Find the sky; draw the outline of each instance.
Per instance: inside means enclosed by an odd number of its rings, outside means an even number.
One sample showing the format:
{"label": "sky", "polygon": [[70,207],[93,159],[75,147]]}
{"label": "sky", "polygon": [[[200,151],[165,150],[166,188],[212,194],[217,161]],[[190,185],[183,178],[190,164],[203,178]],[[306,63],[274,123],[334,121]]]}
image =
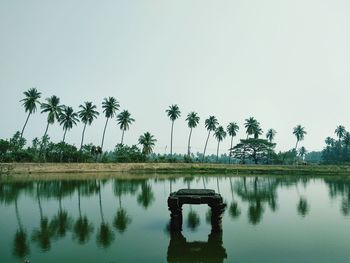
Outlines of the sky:
{"label": "sky", "polygon": [[[53,95],[60,97],[62,104],[73,107],[77,111],[79,105],[87,101],[94,101],[102,115],[86,129],[85,141],[100,145],[105,120],[101,107],[102,98],[113,96],[120,102],[120,110],[128,110],[136,121],[125,134],[124,142],[129,145],[136,144],[140,135],[147,131],[151,132],[157,140],[155,151],[159,153],[169,152],[171,123],[165,111],[171,104],[178,104],[182,116],[174,124],[174,152],[186,153],[189,130],[185,118],[190,111],[196,111],[201,118],[199,125],[192,133],[192,152],[202,152],[207,134],[203,120],[214,114],[225,128],[229,122],[237,122],[241,128],[234,142],[245,137],[244,120],[252,116],[259,121],[264,132],[273,127],[277,132],[275,139],[277,150],[287,150],[293,148],[296,140],[292,132],[294,127],[300,123],[308,133],[300,146],[305,146],[308,151],[323,150],[325,137],[334,135],[335,126],[341,124],[350,129],[349,103],[350,85],[350,1],[344,0],[180,0],[115,0],[111,1],[69,0],[54,1],[46,0],[0,0],[0,89],[1,93],[0,114],[0,138],[8,138],[23,127],[26,115],[20,101],[24,91],[35,86],[42,94],[42,100]],[[24,136],[29,142],[35,137],[41,137],[45,130],[46,116],[38,112],[30,117]],[[112,150],[121,139],[121,132],[114,118],[108,125],[105,140],[105,150]],[[83,127],[81,123],[66,134],[66,141],[79,146]],[[49,137],[56,142],[62,140],[63,130],[57,123],[49,127]],[[207,153],[215,153],[217,143],[212,136],[209,141]],[[230,147],[230,138],[225,138],[220,147],[222,154]]]}

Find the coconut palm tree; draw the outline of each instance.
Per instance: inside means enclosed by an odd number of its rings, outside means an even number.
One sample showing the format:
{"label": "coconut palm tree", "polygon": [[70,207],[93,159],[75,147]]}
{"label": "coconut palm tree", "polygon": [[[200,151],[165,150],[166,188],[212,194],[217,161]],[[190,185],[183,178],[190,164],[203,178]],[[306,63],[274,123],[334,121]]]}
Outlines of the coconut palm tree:
{"label": "coconut palm tree", "polygon": [[49,126],[49,125],[54,123],[56,119],[57,121],[59,120],[59,116],[63,108],[63,106],[58,103],[60,103],[60,99],[56,96],[54,95],[49,98],[46,99],[46,102],[41,104],[41,109],[42,109],[41,113],[48,113],[47,122],[47,124],[43,138],[45,138],[47,134]]}
{"label": "coconut palm tree", "polygon": [[139,137],[138,141],[143,147],[142,152],[147,155],[151,153],[152,152],[155,145],[156,140],[153,135],[152,135],[148,132],[145,133]]}
{"label": "coconut palm tree", "polygon": [[294,126],[293,133],[296,137],[297,141],[296,140],[295,151],[295,153],[299,142],[300,140],[301,142],[304,138],[304,136],[308,133],[304,130],[306,129],[300,125],[297,125],[295,128]]}
{"label": "coconut palm tree", "polygon": [[128,110],[123,110],[117,117],[117,121],[120,126],[120,128],[122,131],[121,145],[122,143],[123,145],[124,132],[129,129],[130,124],[131,124],[136,120],[132,118],[131,119],[131,115]]}
{"label": "coconut palm tree", "polygon": [[103,132],[102,140],[101,145],[101,151],[103,148],[104,141],[106,129],[109,119],[114,117],[116,113],[120,106],[118,101],[113,97],[108,97],[108,99],[106,98],[105,97],[102,103],[103,112],[105,113],[106,121]]}
{"label": "coconut palm tree", "polygon": [[246,127],[247,139],[249,135],[254,135],[254,137],[258,137],[262,132],[262,131],[260,127],[260,123],[253,117],[251,117],[247,119],[246,118],[244,126]]}
{"label": "coconut palm tree", "polygon": [[299,149],[299,154],[302,159],[303,161],[304,159],[304,157],[307,152],[306,148],[303,146]]}
{"label": "coconut palm tree", "polygon": [[87,124],[90,125],[91,125],[94,119],[96,119],[99,114],[98,110],[97,112],[96,109],[98,107],[91,102],[85,102],[84,105],[79,105],[79,109],[80,107],[81,109],[78,113],[81,120],[84,124],[82,135],[80,150],[82,148],[83,144],[86,126]]}
{"label": "coconut palm tree", "polygon": [[266,139],[268,139],[270,143],[273,141],[276,134],[276,131],[273,129],[269,129],[266,134]]}
{"label": "coconut palm tree", "polygon": [[227,127],[227,132],[231,138],[230,151],[230,155],[229,162],[231,162],[231,150],[233,146],[233,138],[236,136],[239,129],[239,127],[236,122],[231,122]]}
{"label": "coconut palm tree", "polygon": [[169,107],[166,111],[166,112],[168,116],[172,122],[171,131],[171,136],[170,153],[172,159],[172,151],[173,135],[173,131],[174,121],[181,116],[181,113],[177,104],[174,104],[170,106]]}
{"label": "coconut palm tree", "polygon": [[217,147],[217,162],[218,162],[219,146],[220,142],[226,137],[226,132],[222,126],[220,126],[215,130],[214,135],[216,138],[218,142]]}
{"label": "coconut palm tree", "polygon": [[41,93],[36,90],[38,89],[34,88],[32,88],[27,91],[23,92],[23,93],[25,96],[26,97],[19,102],[23,102],[22,106],[23,105],[26,113],[27,111],[28,113],[28,114],[24,125],[21,132],[21,139],[28,121],[31,114],[36,112],[37,106],[37,105],[41,105],[40,104],[39,100],[41,96]]}
{"label": "coconut palm tree", "polygon": [[188,156],[190,156],[190,143],[192,131],[193,128],[197,127],[197,126],[199,122],[200,118],[196,112],[190,112],[187,116],[186,121],[188,122],[188,126],[190,129],[189,137],[188,142]]}
{"label": "coconut palm tree", "polygon": [[59,121],[60,125],[64,125],[63,126],[64,133],[62,142],[66,142],[65,141],[66,132],[71,129],[72,129],[73,125],[77,125],[77,122],[79,122],[78,115],[73,109],[72,107],[63,106],[63,110],[60,112],[59,117]]}
{"label": "coconut palm tree", "polygon": [[216,117],[214,116],[209,116],[209,118],[205,120],[205,126],[208,131],[208,135],[206,141],[203,153],[202,162],[204,162],[205,154],[207,146],[208,141],[210,136],[211,131],[215,131],[216,129],[217,124],[218,126],[218,121]]}
{"label": "coconut palm tree", "polygon": [[346,130],[344,126],[342,125],[338,125],[336,129],[335,128],[335,133],[337,136],[339,141],[345,136],[346,132]]}

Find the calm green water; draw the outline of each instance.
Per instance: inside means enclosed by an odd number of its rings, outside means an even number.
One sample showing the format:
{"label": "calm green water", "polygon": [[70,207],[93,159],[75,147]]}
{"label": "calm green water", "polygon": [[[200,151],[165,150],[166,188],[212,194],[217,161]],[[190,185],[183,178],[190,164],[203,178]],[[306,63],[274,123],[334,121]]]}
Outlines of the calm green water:
{"label": "calm green water", "polygon": [[[350,262],[350,179],[294,178],[285,179],[272,177],[211,177],[191,176],[168,180],[153,178],[138,180],[109,179],[105,180],[12,182],[0,183],[0,263],[22,262],[28,258],[31,263],[46,262],[107,262],[294,262]],[[200,188],[213,189],[222,195],[227,205],[222,224],[223,233],[211,234],[211,226],[208,220],[208,205],[184,205],[183,210],[183,233],[170,234],[168,230],[169,216],[167,201],[170,192],[182,188]]]}

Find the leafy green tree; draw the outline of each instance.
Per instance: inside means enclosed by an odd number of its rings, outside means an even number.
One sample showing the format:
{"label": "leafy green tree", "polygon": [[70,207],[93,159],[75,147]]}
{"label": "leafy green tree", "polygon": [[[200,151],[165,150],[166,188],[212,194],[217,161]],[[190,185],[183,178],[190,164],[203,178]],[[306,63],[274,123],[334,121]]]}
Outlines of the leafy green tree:
{"label": "leafy green tree", "polygon": [[124,134],[125,131],[129,129],[129,126],[136,120],[132,118],[130,112],[126,110],[124,110],[117,116],[117,120],[121,130],[122,130],[122,133],[121,144],[123,144]]}
{"label": "leafy green tree", "polygon": [[126,145],[120,144],[118,144],[115,148],[114,154],[115,156],[115,161],[118,162],[126,163],[129,162],[144,162],[146,159],[146,157],[136,145],[133,145],[130,147]]}
{"label": "leafy green tree", "polygon": [[171,130],[171,135],[170,152],[170,156],[172,159],[172,154],[173,136],[173,131],[174,121],[180,117],[181,116],[181,112],[177,104],[174,104],[170,106],[169,107],[166,111],[166,112],[172,123]]}
{"label": "leafy green tree", "polygon": [[302,160],[304,160],[305,155],[307,152],[306,148],[303,146],[299,149],[299,154]]}
{"label": "leafy green tree", "polygon": [[79,109],[80,107],[81,109],[78,113],[81,120],[84,124],[84,126],[82,134],[81,144],[80,149],[82,149],[83,145],[84,137],[85,133],[86,125],[91,125],[94,119],[96,119],[99,114],[99,112],[95,109],[98,107],[91,102],[85,102],[84,105],[79,105]]}
{"label": "leafy green tree", "polygon": [[247,140],[249,135],[254,135],[255,139],[256,138],[262,133],[262,131],[260,127],[260,123],[253,117],[251,117],[247,119],[246,118],[244,126],[246,128]]}
{"label": "leafy green tree", "polygon": [[20,137],[22,138],[23,136],[24,130],[26,126],[28,121],[31,114],[36,112],[37,106],[38,105],[40,105],[39,99],[41,98],[41,93],[36,90],[38,89],[34,88],[32,88],[27,91],[24,92],[25,98],[20,101],[21,102],[23,102],[22,106],[23,105],[26,113],[27,111],[28,113],[28,114],[24,125],[22,129]]}
{"label": "leafy green tree", "polygon": [[106,129],[109,119],[114,117],[116,115],[116,111],[118,111],[120,106],[118,101],[113,97],[104,98],[104,99],[102,103],[103,112],[105,113],[106,121],[103,132],[102,140],[101,144],[101,148],[103,151],[103,147]]}
{"label": "leafy green tree", "polygon": [[[233,145],[233,138],[236,136],[239,129],[239,127],[236,122],[231,122],[227,127],[227,132],[231,137],[230,150],[232,149]],[[229,162],[231,162],[231,153],[230,156]]]}
{"label": "leafy green tree", "polygon": [[60,112],[59,117],[59,121],[60,125],[64,125],[63,126],[64,133],[62,142],[66,142],[65,141],[66,132],[71,129],[72,129],[73,125],[77,125],[77,122],[79,122],[78,115],[73,109],[72,107],[63,106],[63,110]]}
{"label": "leafy green tree", "polygon": [[218,153],[219,155],[219,145],[222,140],[226,137],[226,133],[223,127],[221,126],[220,126],[215,130],[214,135],[218,142],[217,147],[217,163],[218,161],[219,157]]}
{"label": "leafy green tree", "polygon": [[191,139],[192,131],[193,128],[197,127],[197,126],[199,122],[200,118],[196,112],[190,112],[187,116],[186,120],[189,128],[190,128],[190,130],[188,142],[188,151],[187,153],[189,157],[190,155],[190,143]]}
{"label": "leafy green tree", "polygon": [[56,119],[58,122],[59,120],[59,116],[64,106],[60,105],[60,99],[56,96],[54,95],[49,98],[46,99],[46,102],[41,104],[41,109],[42,109],[41,113],[47,113],[48,115],[47,120],[47,124],[43,138],[46,136],[48,131],[49,125],[54,123]]}
{"label": "leafy green tree", "polygon": [[205,145],[203,153],[202,162],[204,162],[205,154],[207,146],[208,141],[210,136],[211,131],[215,131],[218,124],[218,121],[216,117],[214,116],[209,116],[209,118],[205,120],[205,126],[208,132],[208,134]]}
{"label": "leafy green tree", "polygon": [[304,130],[306,129],[300,125],[297,125],[295,128],[294,126],[293,133],[296,137],[297,141],[296,142],[295,149],[294,147],[295,151],[295,153],[299,142],[300,140],[301,142],[304,138],[304,136],[308,133]]}
{"label": "leafy green tree", "polygon": [[267,138],[269,142],[272,143],[272,141],[273,141],[276,134],[276,131],[273,129],[269,129],[266,134],[266,140]]}
{"label": "leafy green tree", "polygon": [[336,129],[335,128],[335,133],[337,136],[339,141],[343,138],[346,133],[346,129],[345,128],[343,125],[338,125]]}
{"label": "leafy green tree", "polygon": [[143,154],[147,155],[151,153],[152,153],[153,149],[155,145],[156,140],[153,135],[148,132],[147,132],[140,136],[138,141],[143,147],[142,151],[143,153]]}

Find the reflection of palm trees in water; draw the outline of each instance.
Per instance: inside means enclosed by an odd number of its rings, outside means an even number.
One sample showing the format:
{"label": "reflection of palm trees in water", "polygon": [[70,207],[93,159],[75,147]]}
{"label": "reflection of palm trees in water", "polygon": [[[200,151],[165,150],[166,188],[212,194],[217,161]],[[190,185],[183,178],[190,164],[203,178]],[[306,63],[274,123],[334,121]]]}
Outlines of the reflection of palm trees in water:
{"label": "reflection of palm trees in water", "polygon": [[[193,210],[191,203],[190,205],[190,210],[187,216],[187,224],[188,228],[192,231],[195,231],[198,227],[200,224],[200,220],[199,216],[197,212]],[[191,189],[190,183],[194,180],[194,177],[190,176],[192,177],[186,177],[183,179],[186,184],[187,184],[187,189]]]}
{"label": "reflection of palm trees in water", "polygon": [[84,244],[89,240],[90,236],[93,231],[93,227],[92,223],[89,222],[86,215],[82,216],[81,207],[81,186],[87,184],[84,182],[78,182],[77,184],[78,198],[78,206],[79,216],[74,225],[73,230],[74,230],[73,239],[77,239],[79,244]]}
{"label": "reflection of palm trees in water", "polygon": [[138,203],[146,209],[154,202],[155,197],[151,187],[147,182],[143,182],[141,185],[141,192],[138,196],[137,199]]}
{"label": "reflection of palm trees in water", "polygon": [[106,221],[105,223],[104,217],[102,204],[101,191],[101,185],[99,180],[98,184],[98,188],[99,204],[100,210],[101,222],[99,230],[97,234],[97,243],[103,247],[106,248],[110,246],[114,239],[114,234],[109,225]]}
{"label": "reflection of palm trees in water", "polygon": [[[297,204],[297,211],[300,216],[305,217],[309,212],[310,208],[308,204],[307,200],[305,196],[301,195],[298,186],[298,182],[295,183],[297,193],[299,197],[299,200]],[[305,185],[304,186],[305,188]]]}
{"label": "reflection of palm trees in water", "polygon": [[330,179],[328,178],[324,180],[327,185],[328,185],[329,191],[329,197],[333,199],[339,196],[341,199],[340,209],[341,213],[345,216],[349,216],[350,214],[350,180],[342,178],[343,179]]}
{"label": "reflection of palm trees in water", "polygon": [[241,211],[239,207],[238,208],[238,203],[236,202],[234,198],[233,189],[232,179],[230,176],[229,181],[230,179],[230,186],[232,198],[232,201],[229,208],[229,213],[231,217],[232,218],[234,219],[239,217],[241,213]]}
{"label": "reflection of palm trees in water", "polygon": [[124,194],[129,193],[135,193],[137,189],[137,184],[135,188],[135,184],[129,181],[115,180],[114,183],[114,194],[118,196],[118,200],[119,206],[117,209],[116,215],[115,215],[113,223],[114,227],[121,233],[125,232],[128,226],[132,221],[130,217],[127,213],[126,209],[122,207],[121,197],[124,192]]}

